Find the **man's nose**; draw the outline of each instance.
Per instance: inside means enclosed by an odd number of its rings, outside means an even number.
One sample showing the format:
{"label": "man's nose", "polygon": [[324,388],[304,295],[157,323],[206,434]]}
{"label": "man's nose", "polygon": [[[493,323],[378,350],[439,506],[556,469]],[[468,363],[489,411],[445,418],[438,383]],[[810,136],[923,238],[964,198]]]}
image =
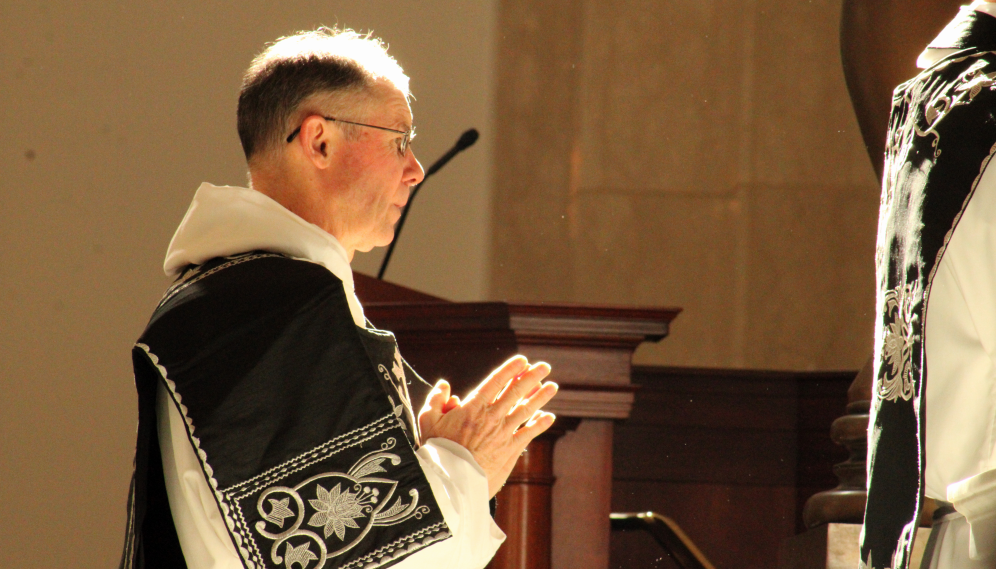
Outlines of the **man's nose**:
{"label": "man's nose", "polygon": [[424,171],[420,163],[415,156],[413,150],[409,149],[407,155],[404,176],[404,182],[409,186],[414,186],[422,182],[424,178]]}

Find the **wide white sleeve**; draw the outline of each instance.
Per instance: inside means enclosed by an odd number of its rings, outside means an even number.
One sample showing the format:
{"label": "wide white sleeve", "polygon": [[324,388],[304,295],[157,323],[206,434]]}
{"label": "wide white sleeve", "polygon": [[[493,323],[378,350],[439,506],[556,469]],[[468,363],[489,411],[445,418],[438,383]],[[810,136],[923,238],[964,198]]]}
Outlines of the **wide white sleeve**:
{"label": "wide white sleeve", "polygon": [[490,515],[487,477],[470,452],[459,444],[443,438],[431,438],[417,451],[416,455],[429,482],[436,501],[452,534],[451,538],[434,544],[413,554],[395,566],[399,569],[447,568],[458,569],[481,569],[489,562],[505,539],[505,535]]}
{"label": "wide white sleeve", "polygon": [[[453,536],[415,553],[396,565],[397,569],[478,569],[484,567],[506,537],[491,518],[488,503],[488,488],[486,476],[469,451],[458,444],[444,439],[431,439],[415,452],[443,516]],[[187,435],[183,420],[164,387],[160,384],[157,394],[157,424],[167,493],[180,544],[189,569],[239,569],[245,566],[236,551]]]}
{"label": "wide white sleeve", "polygon": [[157,423],[166,490],[178,538],[188,569],[242,569],[244,566],[230,538],[214,497],[206,481],[198,459],[188,438],[183,419],[161,382],[157,392]]}
{"label": "wide white sleeve", "polygon": [[970,527],[970,558],[975,559],[996,559],[996,163],[988,162],[936,268],[929,295],[924,340],[929,374],[926,385],[926,441],[925,494],[930,497],[952,502],[958,512],[965,516]]}

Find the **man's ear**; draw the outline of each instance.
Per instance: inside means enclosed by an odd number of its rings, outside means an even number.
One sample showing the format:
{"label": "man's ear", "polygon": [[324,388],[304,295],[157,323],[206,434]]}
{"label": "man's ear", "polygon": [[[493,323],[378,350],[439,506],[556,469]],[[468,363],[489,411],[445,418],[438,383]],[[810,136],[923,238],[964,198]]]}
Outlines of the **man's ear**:
{"label": "man's ear", "polygon": [[307,158],[313,162],[316,167],[324,169],[330,165],[332,156],[341,141],[341,133],[336,128],[330,128],[329,123],[318,115],[311,115],[302,122],[299,136],[295,142],[300,145]]}

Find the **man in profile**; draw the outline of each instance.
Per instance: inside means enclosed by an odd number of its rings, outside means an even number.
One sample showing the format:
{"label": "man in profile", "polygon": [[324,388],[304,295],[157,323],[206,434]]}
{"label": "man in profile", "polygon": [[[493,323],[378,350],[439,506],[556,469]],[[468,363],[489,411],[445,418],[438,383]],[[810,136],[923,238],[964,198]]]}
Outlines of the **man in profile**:
{"label": "man in profile", "polygon": [[133,351],[139,406],[139,431],[122,567],[257,568],[484,567],[505,537],[492,520],[489,505],[527,444],[551,425],[555,417],[540,410],[556,392],[556,384],[542,382],[551,369],[518,356],[503,364],[462,401],[442,379],[431,390],[404,361],[392,334],[372,327],[354,293],[350,263],[354,253],[389,244],[410,190],[424,175],[410,145],[413,134],[407,77],[377,38],[324,28],[279,40],[254,59],[245,75],[238,105],[238,130],[249,167],[250,189],[201,185],[170,245],[164,270],[177,279],[165,294]]}
{"label": "man in profile", "polygon": [[996,167],[992,166],[996,142],[996,4],[978,1],[963,9],[921,55],[918,64],[925,71],[895,89],[886,150],[876,259],[878,284],[874,387],[869,429],[868,498],[861,542],[862,566],[899,569],[910,566],[924,496],[940,502],[921,567],[935,569],[996,568],[996,330]]}

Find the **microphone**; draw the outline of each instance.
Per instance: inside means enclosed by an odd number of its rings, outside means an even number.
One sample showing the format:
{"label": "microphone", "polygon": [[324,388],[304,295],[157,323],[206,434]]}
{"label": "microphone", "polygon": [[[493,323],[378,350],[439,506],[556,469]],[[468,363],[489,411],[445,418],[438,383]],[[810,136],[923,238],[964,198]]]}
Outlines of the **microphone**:
{"label": "microphone", "polygon": [[[463,133],[453,147],[439,158],[436,162],[431,165],[429,169],[425,172],[423,182],[440,169],[450,160],[459,153],[473,145],[479,139],[479,132],[475,129],[471,128]],[[421,187],[421,183],[415,188]]]}
{"label": "microphone", "polygon": [[434,162],[424,174],[423,181],[412,189],[408,202],[401,215],[394,232],[394,237],[386,253],[376,279],[382,280],[400,235],[408,213],[417,194],[428,178],[439,170],[455,156],[475,143],[479,137],[477,129],[471,128],[463,133],[454,146]]}

